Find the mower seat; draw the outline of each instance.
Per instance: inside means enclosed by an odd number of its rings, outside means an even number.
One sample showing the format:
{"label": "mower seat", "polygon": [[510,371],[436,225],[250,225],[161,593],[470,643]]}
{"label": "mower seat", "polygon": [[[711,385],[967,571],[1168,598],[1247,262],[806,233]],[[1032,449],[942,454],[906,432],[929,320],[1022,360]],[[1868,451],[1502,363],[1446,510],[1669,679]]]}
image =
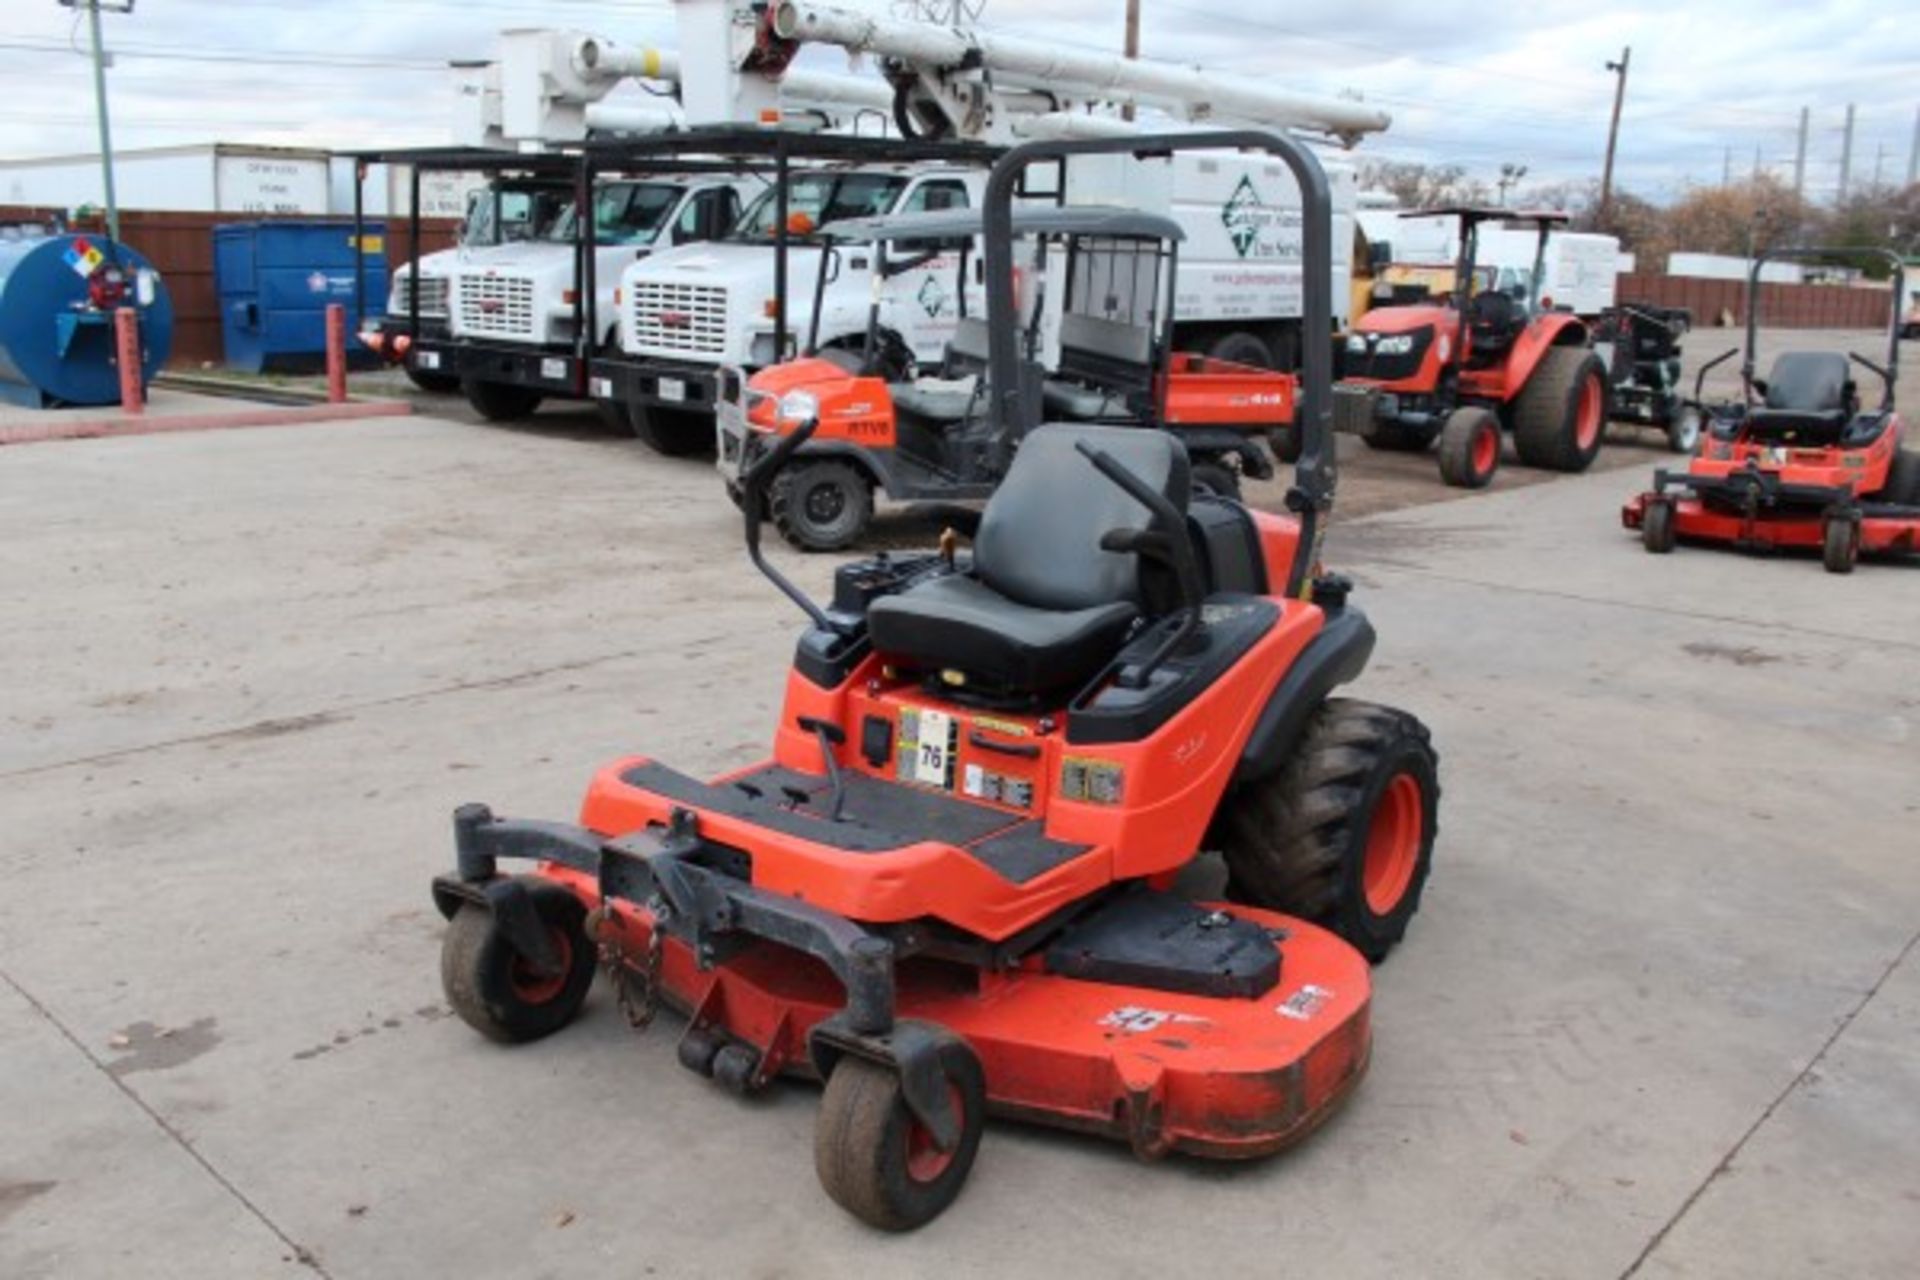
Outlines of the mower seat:
{"label": "mower seat", "polygon": [[1142,574],[1137,556],[1101,550],[1101,536],[1115,529],[1147,529],[1150,513],[1103,476],[1075,448],[1081,440],[1107,452],[1185,511],[1191,491],[1185,447],[1169,433],[1122,427],[1051,425],[1030,432],[981,517],[970,571],[939,577],[873,602],[867,617],[872,644],[879,653],[912,668],[960,672],[968,688],[1034,696],[1082,684],[1110,660],[1143,612]]}
{"label": "mower seat", "polygon": [[1765,385],[1765,405],[1750,414],[1750,430],[1763,437],[1790,437],[1808,443],[1837,443],[1851,417],[1853,396],[1847,357],[1835,352],[1786,352],[1776,358]]}

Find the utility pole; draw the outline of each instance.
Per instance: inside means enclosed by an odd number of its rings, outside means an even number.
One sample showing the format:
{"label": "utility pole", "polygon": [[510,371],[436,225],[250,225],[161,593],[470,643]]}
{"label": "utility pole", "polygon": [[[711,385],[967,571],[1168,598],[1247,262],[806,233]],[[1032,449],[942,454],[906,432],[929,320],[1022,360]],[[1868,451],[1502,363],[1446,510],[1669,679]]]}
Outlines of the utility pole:
{"label": "utility pole", "polygon": [[1801,110],[1794,166],[1794,189],[1797,197],[1804,198],[1805,171],[1808,142],[1810,111],[1804,105]]}
{"label": "utility pole", "polygon": [[1844,204],[1848,195],[1855,124],[1856,109],[1855,104],[1849,103],[1846,109],[1836,202],[1836,204]]}
{"label": "utility pole", "polygon": [[62,7],[72,8],[85,7],[89,16],[92,64],[109,240],[117,243],[121,237],[115,187],[106,79],[107,56],[104,51],[101,22],[101,11],[132,14],[136,0],[57,0]]}
{"label": "utility pole", "polygon": [[1876,142],[1876,147],[1872,188],[1875,192],[1881,188],[1883,179],[1883,168],[1885,156],[1885,142]]}
{"label": "utility pole", "polygon": [[1599,229],[1605,230],[1609,223],[1613,176],[1620,121],[1632,48],[1626,46],[1619,62],[1607,61],[1605,68],[1616,75],[1616,86],[1606,149],[1597,219]]}
{"label": "utility pole", "polygon": [[1762,165],[1762,149],[1760,145],[1756,145],[1754,151],[1754,159],[1752,173],[1752,179],[1757,182],[1761,175]]}
{"label": "utility pole", "polygon": [[[1141,0],[1126,0],[1125,15],[1124,56],[1130,60],[1138,60],[1140,41]],[[1122,115],[1124,120],[1131,121],[1135,119],[1135,108],[1130,101],[1123,106]]]}
{"label": "utility pole", "polygon": [[1729,145],[1724,148],[1723,157],[1723,173],[1721,186],[1725,187],[1731,185],[1732,162],[1732,147]]}
{"label": "utility pole", "polygon": [[1910,186],[1920,182],[1920,109],[1917,109],[1908,165],[1906,183]]}
{"label": "utility pole", "polygon": [[1509,162],[1501,164],[1500,175],[1497,181],[1498,195],[1498,204],[1502,207],[1506,207],[1509,193],[1528,172],[1528,166]]}

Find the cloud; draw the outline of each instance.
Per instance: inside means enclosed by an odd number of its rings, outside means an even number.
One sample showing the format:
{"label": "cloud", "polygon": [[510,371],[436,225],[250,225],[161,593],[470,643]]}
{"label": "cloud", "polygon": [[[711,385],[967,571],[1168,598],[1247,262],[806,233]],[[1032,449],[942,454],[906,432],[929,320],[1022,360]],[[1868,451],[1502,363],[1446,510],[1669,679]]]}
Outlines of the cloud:
{"label": "cloud", "polygon": [[[1363,146],[1362,154],[1465,166],[1488,177],[1505,161],[1529,166],[1529,180],[1545,183],[1598,176],[1614,82],[1603,64],[1634,48],[1617,168],[1620,185],[1661,199],[1719,178],[1730,153],[1736,174],[1755,164],[1790,179],[1800,107],[1813,108],[1807,170],[1809,195],[1827,197],[1837,184],[1844,105],[1858,103],[1853,181],[1870,180],[1877,158],[1888,181],[1905,180],[1920,76],[1920,27],[1895,7],[1848,0],[1785,9],[1732,0],[1698,0],[1685,6],[1644,0],[1541,0],[1524,8],[1466,9],[1418,0],[1372,0],[1357,23],[1352,5],[1250,7],[1236,0],[1144,0],[1143,52],[1315,93],[1355,92],[1395,114],[1394,128]],[[133,16],[106,16],[109,44],[123,50],[111,77],[116,143],[126,148],[211,140],[351,147],[443,141],[448,110],[447,59],[486,57],[498,28],[535,21],[598,31],[624,41],[672,43],[671,11],[661,0],[554,0],[533,7],[513,0],[142,0]],[[14,3],[0,20],[0,77],[29,90],[0,103],[0,156],[92,151],[91,89],[85,57],[64,50],[75,15],[50,3]],[[1104,49],[1119,48],[1122,0],[1076,0],[1019,7],[991,0],[984,20],[990,29]],[[836,66],[837,54],[809,51],[808,61]]]}

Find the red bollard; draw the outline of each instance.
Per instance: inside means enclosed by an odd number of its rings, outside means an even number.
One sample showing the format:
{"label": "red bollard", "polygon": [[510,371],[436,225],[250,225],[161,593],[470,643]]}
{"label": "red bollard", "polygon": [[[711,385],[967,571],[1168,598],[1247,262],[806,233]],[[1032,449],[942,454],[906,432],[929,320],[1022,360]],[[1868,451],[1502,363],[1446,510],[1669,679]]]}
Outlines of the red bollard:
{"label": "red bollard", "polygon": [[145,400],[142,375],[142,356],[139,335],[137,311],[130,307],[118,307],[114,316],[116,356],[119,370],[122,412],[129,416],[140,416],[144,411]]}
{"label": "red bollard", "polygon": [[344,403],[347,399],[346,326],[346,311],[344,305],[336,303],[326,307],[326,364],[329,402]]}

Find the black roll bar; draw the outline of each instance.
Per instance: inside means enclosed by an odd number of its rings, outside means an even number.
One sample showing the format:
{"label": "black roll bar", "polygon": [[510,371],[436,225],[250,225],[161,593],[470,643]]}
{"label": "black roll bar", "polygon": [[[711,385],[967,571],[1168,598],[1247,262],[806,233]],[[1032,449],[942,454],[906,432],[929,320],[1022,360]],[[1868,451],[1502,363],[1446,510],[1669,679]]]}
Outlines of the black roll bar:
{"label": "black roll bar", "polygon": [[1741,373],[1744,394],[1748,402],[1752,402],[1758,325],[1757,319],[1761,270],[1767,261],[1787,259],[1856,258],[1863,256],[1881,259],[1890,264],[1893,272],[1889,317],[1887,362],[1884,369],[1858,354],[1849,353],[1852,358],[1881,376],[1883,383],[1882,411],[1894,408],[1900,345],[1900,301],[1904,296],[1904,262],[1893,250],[1876,247],[1806,246],[1794,248],[1766,248],[1755,251],[1747,280],[1745,344]]}

